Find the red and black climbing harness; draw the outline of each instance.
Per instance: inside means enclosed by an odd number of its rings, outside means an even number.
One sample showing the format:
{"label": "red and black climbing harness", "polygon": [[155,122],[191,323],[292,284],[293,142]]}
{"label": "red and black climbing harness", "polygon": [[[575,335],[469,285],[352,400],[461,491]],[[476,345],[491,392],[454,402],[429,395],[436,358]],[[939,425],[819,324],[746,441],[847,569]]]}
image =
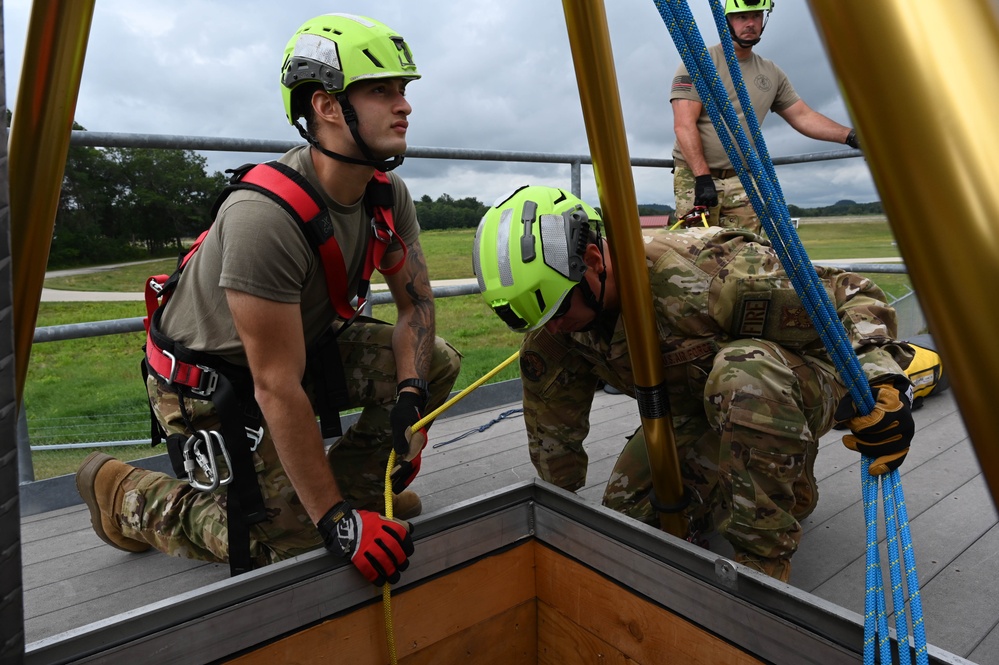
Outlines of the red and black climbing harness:
{"label": "red and black climbing harness", "polygon": [[[226,484],[230,572],[233,576],[253,569],[249,548],[249,526],[268,520],[251,456],[264,436],[262,416],[253,396],[253,381],[249,370],[209,353],[189,349],[161,332],[163,312],[185,269],[211,229],[204,231],[179,261],[174,274],[149,277],[145,289],[147,339],[142,367],[144,380],[151,372],[159,382],[178,394],[189,433],[167,436],[151,411],[153,446],[165,440],[175,473],[201,491],[213,491]],[[342,434],[338,412],[347,406],[346,382],[335,337],[355,320],[363,308],[372,273],[378,268],[384,275],[399,271],[405,261],[406,245],[399,239],[404,256],[388,270],[379,268],[386,251],[396,238],[392,208],[395,196],[387,175],[376,170],[362,199],[372,224],[356,300],[352,306],[343,254],[334,236],[334,225],[323,199],[299,172],[275,161],[235,168],[230,183],[220,194],[211,212],[214,219],[228,195],[237,190],[253,190],[270,198],[293,217],[313,250],[320,258],[331,305],[338,318],[345,321],[334,334],[332,330],[308,348],[306,365],[324,439]],[[220,422],[221,433],[195,428],[185,409],[184,397],[211,401]],[[218,469],[216,457],[221,456],[229,470]]]}

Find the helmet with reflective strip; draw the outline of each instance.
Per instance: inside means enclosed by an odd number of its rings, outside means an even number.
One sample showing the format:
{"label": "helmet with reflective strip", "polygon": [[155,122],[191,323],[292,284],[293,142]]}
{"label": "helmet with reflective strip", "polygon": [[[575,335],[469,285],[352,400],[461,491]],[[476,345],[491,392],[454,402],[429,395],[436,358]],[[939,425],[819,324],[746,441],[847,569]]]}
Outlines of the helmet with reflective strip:
{"label": "helmet with reflective strip", "polygon": [[380,78],[402,78],[413,80],[421,78],[409,47],[403,38],[388,26],[367,17],[343,13],[322,15],[309,20],[298,29],[286,46],[281,71],[281,88],[287,118],[291,124],[303,114],[294,103],[294,90],[305,83],[321,83],[328,94],[340,92],[356,81]]}
{"label": "helmet with reflective strip", "polygon": [[725,13],[726,14],[756,11],[772,11],[773,5],[773,0],[726,0]]}
{"label": "helmet with reflective strip", "polygon": [[586,268],[583,257],[592,230],[600,223],[600,217],[594,209],[573,195],[561,189],[543,186],[525,186],[494,204],[480,220],[473,247],[473,269],[484,300],[513,331],[526,332],[540,328],[553,316],[573,288],[581,281]]}

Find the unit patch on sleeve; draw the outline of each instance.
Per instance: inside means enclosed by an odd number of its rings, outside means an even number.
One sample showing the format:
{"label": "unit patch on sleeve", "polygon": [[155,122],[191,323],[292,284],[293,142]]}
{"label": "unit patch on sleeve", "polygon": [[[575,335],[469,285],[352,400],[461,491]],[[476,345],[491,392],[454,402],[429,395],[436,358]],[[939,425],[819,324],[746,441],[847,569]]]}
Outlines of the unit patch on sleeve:
{"label": "unit patch on sleeve", "polygon": [[539,353],[532,351],[528,351],[520,355],[520,363],[521,371],[524,377],[531,381],[537,381],[547,372],[546,362]]}

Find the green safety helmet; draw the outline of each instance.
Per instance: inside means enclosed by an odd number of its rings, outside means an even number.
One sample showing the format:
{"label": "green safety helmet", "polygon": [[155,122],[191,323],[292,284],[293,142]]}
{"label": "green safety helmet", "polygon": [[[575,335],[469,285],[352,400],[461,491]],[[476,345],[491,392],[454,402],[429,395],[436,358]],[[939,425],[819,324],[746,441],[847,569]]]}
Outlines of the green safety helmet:
{"label": "green safety helmet", "polygon": [[736,13],[755,11],[772,11],[773,5],[773,0],[726,0],[725,15]]}
{"label": "green safety helmet", "polygon": [[600,224],[600,216],[593,208],[565,190],[544,186],[524,186],[494,204],[480,220],[473,245],[473,270],[484,300],[513,331],[526,332],[540,328],[554,315],[574,287],[581,282],[586,268],[583,257],[592,230]]}
{"label": "green safety helmet", "polygon": [[281,70],[281,90],[287,118],[292,125],[303,114],[294,103],[294,90],[305,83],[319,83],[331,94],[342,92],[351,84],[359,80],[379,78],[403,78],[411,81],[420,78],[410,49],[403,37],[381,22],[363,16],[341,13],[335,13],[315,17],[302,25],[286,45]]}

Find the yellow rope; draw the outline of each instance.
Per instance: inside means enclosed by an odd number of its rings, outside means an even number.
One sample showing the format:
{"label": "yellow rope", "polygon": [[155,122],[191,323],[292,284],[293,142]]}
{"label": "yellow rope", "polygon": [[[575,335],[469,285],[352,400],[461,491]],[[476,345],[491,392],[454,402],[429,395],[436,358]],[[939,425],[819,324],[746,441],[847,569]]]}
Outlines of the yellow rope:
{"label": "yellow rope", "polygon": [[[413,425],[411,431],[418,430],[426,426],[442,413],[494,376],[519,357],[519,350],[506,360]],[[398,663],[391,606],[391,586],[387,581],[382,588],[384,614],[388,647],[391,665]],[[391,479],[391,472],[395,465],[396,453],[394,449],[390,452],[386,469],[384,494],[385,514],[388,519],[394,519],[394,509]]]}
{"label": "yellow rope", "polygon": [[[686,217],[682,217],[675,223],[671,226],[669,228],[671,231],[676,229],[688,221]],[[702,223],[705,228],[710,227],[705,213],[701,211],[700,215]]]}
{"label": "yellow rope", "polygon": [[[384,582],[382,589],[384,616],[390,661],[391,665],[398,665],[391,605],[391,584]],[[384,499],[385,497],[385,514],[388,519],[393,519],[394,515],[393,493],[391,483],[391,474],[396,457],[394,448],[390,453],[386,469]]]}
{"label": "yellow rope", "polygon": [[505,368],[519,357],[519,350],[504,361],[450,399],[416,423],[411,428],[412,432],[418,430],[426,426],[431,422],[439,415],[451,407],[466,396]]}

